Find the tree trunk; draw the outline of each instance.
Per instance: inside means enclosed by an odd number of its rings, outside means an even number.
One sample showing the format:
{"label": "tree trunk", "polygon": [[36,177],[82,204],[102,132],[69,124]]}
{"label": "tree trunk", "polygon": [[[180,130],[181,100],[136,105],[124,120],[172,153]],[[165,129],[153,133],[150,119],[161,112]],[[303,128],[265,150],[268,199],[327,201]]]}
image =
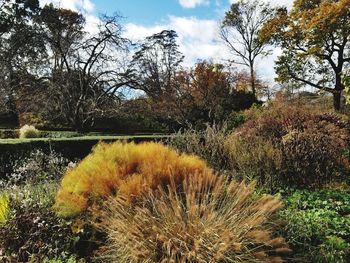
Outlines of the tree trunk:
{"label": "tree trunk", "polygon": [[252,63],[251,62],[250,69],[250,74],[251,82],[252,92],[255,99],[256,97],[256,91],[255,78],[254,67]]}
{"label": "tree trunk", "polygon": [[341,71],[337,72],[336,73],[336,79],[333,96],[333,102],[334,110],[339,111],[340,111],[342,107],[341,100],[342,96],[342,92],[344,89],[345,88],[343,84],[342,83],[341,75]]}
{"label": "tree trunk", "polygon": [[341,109],[341,92],[337,92],[333,93],[333,104],[334,108],[336,111],[340,111]]}

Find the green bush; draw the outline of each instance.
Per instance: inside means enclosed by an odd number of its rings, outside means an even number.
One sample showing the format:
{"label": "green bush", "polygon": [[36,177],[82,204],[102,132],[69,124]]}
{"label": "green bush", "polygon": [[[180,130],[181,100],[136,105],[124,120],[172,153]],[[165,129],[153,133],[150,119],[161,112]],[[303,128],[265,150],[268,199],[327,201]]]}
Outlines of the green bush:
{"label": "green bush", "polygon": [[233,112],[227,117],[226,121],[228,129],[233,129],[238,127],[244,123],[247,119],[244,113],[242,112]]}
{"label": "green bush", "polygon": [[335,190],[322,190],[314,192],[303,190],[292,191],[284,192],[286,208],[280,212],[280,218],[287,222],[286,226],[281,230],[280,234],[283,235],[291,246],[295,258],[299,258],[302,262],[319,263],[344,263],[350,261],[350,192]]}

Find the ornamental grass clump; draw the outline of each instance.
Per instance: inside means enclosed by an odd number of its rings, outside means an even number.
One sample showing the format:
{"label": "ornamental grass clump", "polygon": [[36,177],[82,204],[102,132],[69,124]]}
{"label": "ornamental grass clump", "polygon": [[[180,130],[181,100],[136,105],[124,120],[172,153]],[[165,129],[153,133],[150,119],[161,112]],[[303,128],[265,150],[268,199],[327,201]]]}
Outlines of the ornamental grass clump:
{"label": "ornamental grass clump", "polygon": [[160,187],[155,191],[146,194],[141,204],[135,207],[128,206],[125,197],[110,198],[105,204],[105,208],[101,218],[102,222],[98,226],[100,230],[107,233],[107,243],[101,256],[103,262],[133,263],[154,262],[190,262],[194,263],[225,262],[284,262],[281,256],[291,252],[283,238],[274,236],[273,232],[275,225],[272,217],[282,206],[280,200],[268,195],[260,197],[254,196],[254,185],[227,181],[219,176],[210,180],[205,180],[200,176],[193,176],[185,179],[180,189],[174,182],[164,188]]}
{"label": "ornamental grass clump", "polygon": [[210,176],[213,174],[204,161],[194,155],[179,154],[174,150],[170,149],[159,143],[140,143],[142,144],[116,142],[112,144],[101,143],[95,147],[92,153],[77,165],[77,167],[67,172],[62,180],[60,189],[56,197],[55,208],[59,215],[65,217],[73,217],[78,215],[85,211],[90,207],[98,207],[100,203],[112,196],[122,195],[131,203],[136,202],[141,195],[148,191],[156,189],[160,186],[165,186],[169,184],[170,180],[174,181],[176,185],[180,185],[186,177],[196,174],[200,174],[204,176]]}
{"label": "ornamental grass clump", "polygon": [[4,193],[0,193],[0,226],[6,223],[7,219],[9,215],[10,210],[9,203],[9,197],[8,195]]}
{"label": "ornamental grass clump", "polygon": [[40,136],[40,131],[33,126],[29,125],[25,125],[20,129],[19,133],[20,135],[18,136],[22,139],[29,138],[39,138]]}

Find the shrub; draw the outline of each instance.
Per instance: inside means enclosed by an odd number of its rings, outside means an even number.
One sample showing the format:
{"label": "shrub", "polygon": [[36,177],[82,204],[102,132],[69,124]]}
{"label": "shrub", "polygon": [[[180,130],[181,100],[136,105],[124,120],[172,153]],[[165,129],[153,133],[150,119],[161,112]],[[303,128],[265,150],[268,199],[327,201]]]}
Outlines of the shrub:
{"label": "shrub", "polygon": [[194,262],[283,262],[279,254],[290,252],[283,238],[272,236],[273,226],[271,217],[281,206],[281,201],[271,196],[265,196],[258,198],[253,197],[254,186],[217,179],[214,183],[202,180],[203,178],[194,176],[186,179],[180,189],[173,184],[165,189],[159,188],[157,192],[151,192],[145,196],[140,206],[128,208],[124,198],[120,197],[109,200],[106,205],[106,209],[99,227],[108,233],[108,243],[102,256],[103,262]]}
{"label": "shrub", "polygon": [[67,172],[62,181],[61,186],[56,198],[55,208],[60,216],[74,216],[79,214],[100,201],[117,194],[123,194],[131,202],[135,201],[141,194],[150,190],[158,188],[159,185],[167,185],[171,177],[178,185],[188,176],[199,173],[204,175],[211,172],[203,160],[191,155],[179,155],[174,151],[160,144],[154,143],[142,143],[137,145],[133,143],[125,143],[117,142],[112,144],[101,143],[93,149],[93,152],[87,157],[74,169]]}
{"label": "shrub", "polygon": [[330,190],[322,190],[314,192],[303,190],[298,190],[294,191],[287,191],[285,201],[286,208],[280,212],[280,218],[284,220],[288,223],[280,232],[291,246],[294,252],[295,258],[300,258],[300,261],[314,263],[341,263],[350,262],[350,194],[348,191]]}
{"label": "shrub", "polygon": [[35,128],[34,126],[29,125],[25,125],[20,129],[19,133],[20,133],[19,137],[23,139],[26,138],[39,138],[40,136],[40,131]]}
{"label": "shrub", "polygon": [[250,108],[243,111],[242,112],[243,117],[244,115],[244,119],[245,121],[258,118],[261,114],[263,114],[265,106],[263,106],[259,104],[254,103]]}
{"label": "shrub", "polygon": [[347,141],[337,136],[341,136],[342,130],[335,126],[324,121],[307,123],[303,131],[291,131],[282,138],[282,143],[281,148],[283,156],[283,163],[281,177],[282,181],[287,185],[296,186],[303,186],[309,188],[319,187],[332,181],[340,181],[338,173],[342,169],[347,168],[347,164],[342,160],[345,160],[344,154],[347,146]]}
{"label": "shrub", "polygon": [[19,134],[18,136],[18,130],[12,129],[0,129],[0,139],[11,139],[18,138]]}
{"label": "shrub", "polygon": [[233,129],[238,127],[244,123],[247,120],[245,115],[244,112],[240,111],[241,112],[234,112],[230,113],[226,119],[227,126],[229,129]]}
{"label": "shrub", "polygon": [[5,224],[0,226],[0,250],[10,257],[12,262],[29,262],[30,257],[35,257],[37,262],[42,262],[44,257],[56,258],[57,257],[68,256],[75,253],[74,245],[79,237],[72,232],[72,222],[57,217],[51,209],[56,191],[57,185],[53,183],[45,183],[45,184],[17,186],[12,187],[9,191],[10,203],[9,202],[10,211]]}
{"label": "shrub", "polygon": [[[343,120],[340,116],[333,114],[326,114],[309,107],[278,105],[269,108],[257,118],[246,122],[229,136],[226,144],[232,164],[239,174],[246,175],[248,171],[252,177],[258,176],[259,182],[270,187],[287,186],[306,188],[313,188],[322,186],[332,181],[342,179],[336,176],[349,167],[345,154],[349,139],[348,122]],[[275,174],[274,179],[275,185],[271,185],[271,174]]]}

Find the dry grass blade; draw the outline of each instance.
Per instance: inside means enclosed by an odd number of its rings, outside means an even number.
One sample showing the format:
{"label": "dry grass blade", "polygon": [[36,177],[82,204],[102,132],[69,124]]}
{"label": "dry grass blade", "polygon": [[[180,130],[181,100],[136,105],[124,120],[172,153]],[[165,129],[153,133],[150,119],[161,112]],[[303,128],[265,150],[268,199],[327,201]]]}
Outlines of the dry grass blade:
{"label": "dry grass blade", "polygon": [[272,234],[271,216],[282,207],[280,200],[271,196],[264,196],[257,199],[253,199],[254,185],[227,181],[219,177],[209,180],[199,176],[187,177],[180,191],[173,183],[166,189],[160,189],[147,195],[141,206],[133,207],[125,207],[125,202],[122,197],[110,199],[106,207],[102,222],[98,227],[108,233],[108,241],[103,258],[109,262],[194,262],[283,262],[282,258],[276,255],[289,252],[289,249],[283,238],[275,238]]}

